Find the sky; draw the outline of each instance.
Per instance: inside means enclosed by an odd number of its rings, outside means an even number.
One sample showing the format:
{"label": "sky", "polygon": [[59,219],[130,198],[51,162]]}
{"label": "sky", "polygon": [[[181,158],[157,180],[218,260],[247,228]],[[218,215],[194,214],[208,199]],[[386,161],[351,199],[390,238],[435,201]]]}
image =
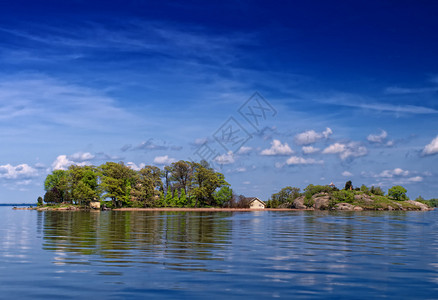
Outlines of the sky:
{"label": "sky", "polygon": [[1,1],[0,20],[0,203],[29,203],[44,195],[43,184],[45,177],[55,169],[64,169],[71,165],[99,165],[107,161],[124,162],[135,170],[147,165],[164,166],[178,160],[208,160],[216,170],[223,173],[235,192],[265,200],[285,186],[304,188],[309,184],[335,184],[342,188],[349,179],[355,185],[379,186],[386,190],[395,185],[403,185],[413,199],[420,195],[426,199],[438,197],[438,20],[438,3],[434,1],[202,1],[27,1]]}

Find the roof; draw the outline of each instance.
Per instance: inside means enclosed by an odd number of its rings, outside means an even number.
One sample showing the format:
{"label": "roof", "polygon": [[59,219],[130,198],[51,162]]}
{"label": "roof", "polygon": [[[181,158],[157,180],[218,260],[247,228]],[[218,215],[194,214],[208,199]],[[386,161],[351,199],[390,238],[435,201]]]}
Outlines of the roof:
{"label": "roof", "polygon": [[256,197],[246,197],[248,198],[245,198],[249,200],[248,204],[249,204],[255,201],[258,201],[265,205],[267,204]]}

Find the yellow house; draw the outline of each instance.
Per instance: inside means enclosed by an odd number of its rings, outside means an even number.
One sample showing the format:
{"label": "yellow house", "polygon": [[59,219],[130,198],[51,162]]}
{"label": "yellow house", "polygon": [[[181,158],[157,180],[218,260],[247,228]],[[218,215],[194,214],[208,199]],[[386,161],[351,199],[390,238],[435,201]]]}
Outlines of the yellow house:
{"label": "yellow house", "polygon": [[252,209],[265,209],[266,204],[262,201],[256,197],[251,197],[249,201],[249,208]]}

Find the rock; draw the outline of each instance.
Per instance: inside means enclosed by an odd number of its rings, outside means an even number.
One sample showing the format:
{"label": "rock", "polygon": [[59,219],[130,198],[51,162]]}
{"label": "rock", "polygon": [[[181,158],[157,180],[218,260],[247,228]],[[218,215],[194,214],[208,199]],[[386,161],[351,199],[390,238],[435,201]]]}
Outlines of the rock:
{"label": "rock", "polygon": [[375,202],[374,201],[371,197],[371,196],[364,194],[360,194],[362,195],[354,195],[354,199],[358,201],[362,201],[368,204],[371,203]]}
{"label": "rock", "polygon": [[312,196],[313,201],[314,203],[313,207],[316,209],[320,210],[329,209],[330,198],[325,192],[324,194],[320,194]]}
{"label": "rock", "polygon": [[390,211],[394,210],[395,209],[391,206],[389,206],[386,208]]}
{"label": "rock", "polygon": [[417,201],[409,200],[407,202],[416,206],[419,207],[421,211],[427,211],[431,209],[427,206],[427,205]]}
{"label": "rock", "polygon": [[337,203],[334,208],[335,210],[346,211],[362,211],[363,209],[363,208],[359,206],[355,206],[351,204],[347,203]]}
{"label": "rock", "polygon": [[304,205],[304,196],[301,196],[297,198],[293,201],[293,207],[297,209],[304,209],[308,208]]}

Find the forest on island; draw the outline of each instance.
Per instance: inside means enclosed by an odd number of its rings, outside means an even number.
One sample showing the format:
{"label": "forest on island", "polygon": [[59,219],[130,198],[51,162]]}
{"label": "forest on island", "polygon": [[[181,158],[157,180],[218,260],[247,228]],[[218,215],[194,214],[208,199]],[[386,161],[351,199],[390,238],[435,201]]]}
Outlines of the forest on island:
{"label": "forest on island", "polygon": [[45,193],[44,198],[39,197],[38,204],[42,206],[43,202],[51,205],[63,203],[84,206],[89,206],[91,201],[99,201],[108,208],[135,207],[227,207],[236,206],[235,197],[223,174],[215,171],[207,162],[201,161],[200,163],[181,160],[161,169],[155,166],[145,166],[139,170],[134,170],[122,162],[107,162],[99,166],[82,166],[72,165],[66,170],[55,170],[47,176],[44,183]]}

